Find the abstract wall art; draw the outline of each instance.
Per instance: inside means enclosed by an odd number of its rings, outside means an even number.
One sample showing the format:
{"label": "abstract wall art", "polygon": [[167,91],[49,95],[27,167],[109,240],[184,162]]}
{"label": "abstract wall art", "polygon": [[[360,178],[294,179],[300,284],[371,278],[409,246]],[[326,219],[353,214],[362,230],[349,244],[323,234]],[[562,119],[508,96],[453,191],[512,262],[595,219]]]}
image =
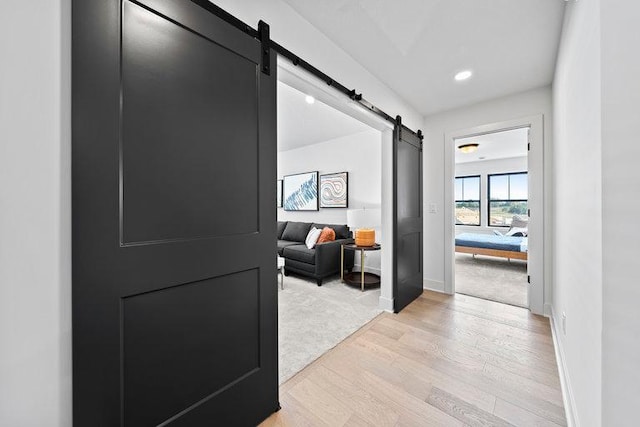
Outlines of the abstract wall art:
{"label": "abstract wall art", "polygon": [[283,198],[282,191],[283,181],[281,180],[277,180],[277,206],[278,208],[282,208],[283,206]]}
{"label": "abstract wall art", "polygon": [[348,208],[348,172],[341,172],[339,173],[326,174],[320,176],[320,207],[325,208]]}
{"label": "abstract wall art", "polygon": [[318,171],[285,176],[283,184],[283,203],[285,211],[316,211],[319,209],[318,204]]}

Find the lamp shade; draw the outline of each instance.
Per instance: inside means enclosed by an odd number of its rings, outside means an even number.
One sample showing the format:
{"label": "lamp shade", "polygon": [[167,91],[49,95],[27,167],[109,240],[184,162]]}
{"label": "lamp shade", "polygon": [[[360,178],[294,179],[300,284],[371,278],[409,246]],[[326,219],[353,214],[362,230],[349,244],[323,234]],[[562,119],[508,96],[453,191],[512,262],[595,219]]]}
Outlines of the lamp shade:
{"label": "lamp shade", "polygon": [[363,208],[361,209],[351,209],[347,210],[347,224],[351,229],[364,228],[373,228],[380,227],[381,223],[381,208]]}
{"label": "lamp shade", "polygon": [[349,226],[355,233],[355,243],[359,246],[373,246],[375,243],[375,230],[372,228],[381,226],[381,209],[366,209],[351,209],[347,211],[347,222]]}

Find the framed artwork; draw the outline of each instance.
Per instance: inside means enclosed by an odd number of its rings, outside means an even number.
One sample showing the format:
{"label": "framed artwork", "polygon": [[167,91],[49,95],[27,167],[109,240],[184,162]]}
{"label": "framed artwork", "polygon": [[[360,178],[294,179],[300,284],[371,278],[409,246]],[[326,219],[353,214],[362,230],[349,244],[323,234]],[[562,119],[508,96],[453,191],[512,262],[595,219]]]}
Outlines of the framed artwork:
{"label": "framed artwork", "polygon": [[285,176],[283,180],[283,206],[286,211],[315,211],[319,210],[318,203],[318,172],[316,171]]}
{"label": "framed artwork", "polygon": [[277,207],[280,208],[283,206],[283,202],[282,191],[283,181],[281,180],[277,180]]}
{"label": "framed artwork", "polygon": [[348,172],[341,172],[339,173],[326,174],[320,176],[320,208],[348,208]]}

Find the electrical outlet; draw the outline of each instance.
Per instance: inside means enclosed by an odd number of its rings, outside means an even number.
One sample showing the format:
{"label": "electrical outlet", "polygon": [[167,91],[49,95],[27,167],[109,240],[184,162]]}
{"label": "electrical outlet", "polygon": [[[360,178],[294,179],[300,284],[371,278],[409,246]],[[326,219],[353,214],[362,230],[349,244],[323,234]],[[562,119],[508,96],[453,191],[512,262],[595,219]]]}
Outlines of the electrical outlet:
{"label": "electrical outlet", "polygon": [[429,212],[432,213],[437,213],[437,207],[436,203],[430,203],[429,208]]}
{"label": "electrical outlet", "polygon": [[562,329],[563,335],[566,335],[566,313],[564,312],[562,312]]}

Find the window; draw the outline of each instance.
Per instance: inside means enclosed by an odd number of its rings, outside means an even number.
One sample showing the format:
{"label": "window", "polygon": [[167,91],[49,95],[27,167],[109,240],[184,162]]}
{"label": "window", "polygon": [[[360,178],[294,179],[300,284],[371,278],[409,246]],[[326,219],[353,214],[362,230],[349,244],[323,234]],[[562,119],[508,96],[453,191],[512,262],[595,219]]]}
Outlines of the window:
{"label": "window", "polygon": [[528,209],[528,179],[527,172],[520,172],[518,173],[498,174],[488,175],[488,196],[489,194],[488,208],[489,226],[502,226],[506,227],[510,226],[512,219],[514,215],[527,215]]}
{"label": "window", "polygon": [[455,207],[456,225],[467,225],[480,226],[480,176],[455,177]]}

